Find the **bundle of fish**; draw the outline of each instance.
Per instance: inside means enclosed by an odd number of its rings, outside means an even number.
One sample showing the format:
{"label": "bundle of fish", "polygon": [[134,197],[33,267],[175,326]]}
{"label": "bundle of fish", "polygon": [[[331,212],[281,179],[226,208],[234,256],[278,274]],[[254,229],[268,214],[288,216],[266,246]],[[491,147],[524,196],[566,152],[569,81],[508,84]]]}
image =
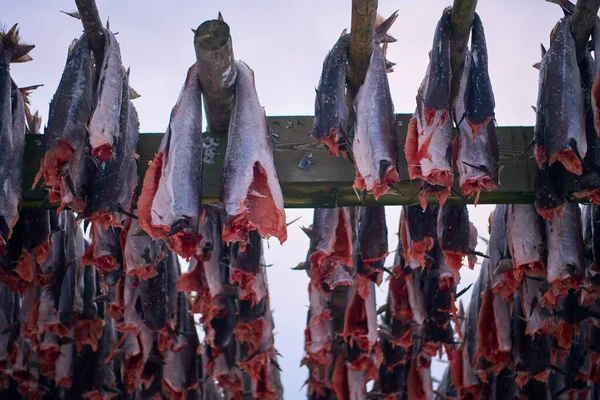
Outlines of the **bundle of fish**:
{"label": "bundle of fish", "polygon": [[561,215],[567,201],[567,175],[575,175],[576,191],[572,196],[582,199],[589,199],[595,204],[600,204],[600,179],[598,175],[600,163],[600,138],[598,77],[600,76],[600,21],[596,20],[592,33],[594,58],[588,48],[579,63],[574,39],[571,33],[572,15],[575,6],[567,1],[552,1],[561,5],[565,14],[551,32],[548,52],[542,44],[542,62],[533,65],[540,70],[534,135],[535,157],[538,167],[534,185],[535,205],[538,213],[548,220],[552,220],[555,214]]}
{"label": "bundle of fish", "polygon": [[562,220],[556,214],[552,220],[543,222],[532,205],[497,206],[490,220],[490,237],[487,256],[484,260],[480,276],[473,289],[473,293],[462,328],[464,336],[452,359],[444,386],[439,388],[442,395],[461,398],[594,398],[598,383],[599,357],[596,337],[600,323],[598,277],[594,255],[597,247],[594,227],[597,210],[595,206],[584,206],[583,217],[578,204],[566,203]]}
{"label": "bundle of fish", "polygon": [[311,136],[327,147],[330,153],[337,156],[341,150],[343,155],[350,152],[353,156],[356,173],[354,187],[361,192],[371,191],[376,199],[388,192],[391,186],[400,180],[397,165],[396,123],[387,74],[394,65],[385,59],[387,43],[395,41],[387,32],[397,17],[396,12],[385,21],[379,16],[376,24],[369,64],[364,81],[357,94],[353,106],[356,117],[353,139],[348,133],[348,110],[346,102],[346,78],[348,66],[350,34],[343,33],[325,59],[315,101],[315,117]]}
{"label": "bundle of fish", "polygon": [[0,253],[4,252],[13,233],[13,229],[18,219],[18,211],[22,196],[22,166],[25,147],[26,119],[25,105],[28,88],[20,90],[11,77],[10,70],[10,64],[30,61],[31,57],[27,54],[35,47],[22,43],[16,24],[11,29],[5,32],[0,31],[0,151],[0,185],[3,189],[0,194]]}
{"label": "bundle of fish", "polygon": [[[467,50],[459,89],[455,99],[451,99],[451,83],[452,75],[450,59],[450,30],[452,9],[446,9],[436,27],[428,68],[417,94],[417,108],[409,124],[405,146],[405,154],[408,165],[409,179],[423,179],[423,184],[419,197],[424,208],[427,201],[427,195],[432,194],[436,196],[440,204],[444,204],[449,195],[454,182],[455,170],[458,174],[459,184],[463,195],[468,196],[475,194],[475,203],[478,202],[481,190],[494,191],[499,183],[499,155],[494,114],[495,102],[488,71],[488,61],[486,41],[482,21],[475,12],[471,35],[471,51]],[[452,133],[451,110],[459,135],[453,140]]]}

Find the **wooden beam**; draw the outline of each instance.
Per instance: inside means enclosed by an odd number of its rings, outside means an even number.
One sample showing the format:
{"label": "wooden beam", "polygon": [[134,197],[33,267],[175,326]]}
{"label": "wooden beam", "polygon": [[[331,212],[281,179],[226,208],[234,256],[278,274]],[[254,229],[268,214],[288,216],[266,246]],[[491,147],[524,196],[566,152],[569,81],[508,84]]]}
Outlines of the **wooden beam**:
{"label": "wooden beam", "polygon": [[194,39],[194,45],[198,67],[198,71],[204,98],[204,106],[208,123],[208,128],[211,133],[227,134],[234,96],[234,86],[236,75],[233,50],[229,25],[220,19],[206,21],[201,24],[195,32]]}
{"label": "wooden beam", "polygon": [[76,5],[83,25],[85,34],[94,56],[98,73],[102,64],[104,49],[104,30],[95,1],[96,0],[75,0]]}
{"label": "wooden beam", "polygon": [[578,0],[573,13],[572,24],[571,28],[572,34],[575,40],[578,62],[581,62],[585,56],[588,41],[600,7],[600,0]]}
{"label": "wooden beam", "polygon": [[348,82],[348,101],[351,114],[353,114],[353,110],[352,103],[360,87],[363,83],[368,69],[372,49],[374,30],[377,14],[378,0],[352,0],[351,34],[350,39]]}
{"label": "wooden beam", "polygon": [[453,104],[454,100],[458,93],[462,72],[464,67],[465,53],[467,49],[473,19],[478,0],[454,0],[451,19],[451,68],[452,72],[451,95],[451,104]]}
{"label": "wooden beam", "polygon": [[[348,206],[361,205],[352,187],[355,176],[355,168],[349,160],[331,156],[322,145],[316,144],[309,134],[314,116],[279,116],[268,118],[268,122],[278,141],[274,148],[275,164],[285,200],[285,206],[291,208]],[[515,203],[533,203],[533,183],[536,167],[534,160],[528,156],[518,158],[532,140],[533,127],[499,127],[498,132],[500,148],[500,163],[503,167],[500,177],[501,186],[494,192],[481,192],[480,204]],[[376,203],[371,195],[367,199],[366,205],[400,205],[416,203],[420,184],[408,180],[407,167],[403,149],[410,114],[399,114],[398,119],[398,163],[402,182],[397,186],[403,195],[388,193]],[[42,153],[41,135],[27,135],[24,175],[24,207],[38,206],[46,194],[44,189],[28,190],[38,169]],[[219,141],[213,162],[204,166],[204,203],[218,202],[221,182],[221,177],[227,137],[207,132],[207,136],[216,137]],[[137,151],[140,155],[138,169],[140,186],[147,168],[159,146],[163,134],[141,134]],[[448,201],[455,204],[466,202],[453,193]],[[306,171],[298,166],[302,159],[309,160],[310,166]],[[572,180],[569,188],[574,189]],[[466,203],[474,202],[471,197]]]}

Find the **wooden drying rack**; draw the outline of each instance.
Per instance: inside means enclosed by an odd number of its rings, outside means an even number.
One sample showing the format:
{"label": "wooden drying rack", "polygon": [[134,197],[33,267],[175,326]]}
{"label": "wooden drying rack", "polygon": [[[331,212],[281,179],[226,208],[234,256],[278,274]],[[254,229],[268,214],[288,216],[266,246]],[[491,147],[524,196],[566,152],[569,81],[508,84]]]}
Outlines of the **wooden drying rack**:
{"label": "wooden drying rack", "polygon": [[[317,145],[309,135],[313,120],[313,116],[281,116],[268,118],[269,126],[278,139],[274,150],[275,164],[287,207],[294,208],[330,207],[360,205],[361,201],[352,188],[355,172],[354,167],[349,160],[330,156],[322,145]],[[218,201],[227,136],[221,132],[226,129],[231,111],[232,87],[223,87],[223,73],[231,70],[234,57],[228,26],[219,14],[219,19],[204,22],[195,32],[194,43],[205,99],[209,105],[206,111],[209,129],[206,135],[219,141],[213,162],[205,165],[203,183],[205,204]],[[532,203],[533,199],[533,184],[536,167],[530,156],[520,157],[533,137],[533,127],[499,127],[500,163],[503,169],[500,175],[500,187],[494,192],[481,192],[480,204]],[[351,29],[354,33],[350,45],[350,60],[348,92],[349,102],[364,79],[371,50],[372,32],[377,12],[377,0],[353,0]],[[409,182],[403,148],[410,114],[399,114],[397,127],[398,145],[398,165],[402,181],[397,186],[400,193],[391,191],[376,202],[370,194],[365,205],[403,205],[416,203],[420,182]],[[452,19],[452,66],[454,78],[461,76],[462,64],[477,0],[454,0]],[[42,156],[41,136],[27,137],[24,173],[24,207],[37,207],[45,197],[45,188],[30,189]],[[579,54],[584,50],[600,5],[600,0],[579,0],[574,11],[572,28]],[[94,0],[75,0],[88,38],[96,59],[101,59],[104,39],[99,14]],[[162,134],[145,133],[140,135],[138,150],[140,156],[138,171],[139,176],[138,195],[149,160],[152,160],[162,138]],[[473,197],[466,199],[459,195],[460,191],[456,185],[447,203],[473,203]],[[458,83],[455,78],[452,83],[452,96],[456,95]],[[300,168],[300,162],[311,165],[307,168]],[[552,2],[566,4],[565,0],[553,0]],[[571,180],[568,188],[575,189]]]}

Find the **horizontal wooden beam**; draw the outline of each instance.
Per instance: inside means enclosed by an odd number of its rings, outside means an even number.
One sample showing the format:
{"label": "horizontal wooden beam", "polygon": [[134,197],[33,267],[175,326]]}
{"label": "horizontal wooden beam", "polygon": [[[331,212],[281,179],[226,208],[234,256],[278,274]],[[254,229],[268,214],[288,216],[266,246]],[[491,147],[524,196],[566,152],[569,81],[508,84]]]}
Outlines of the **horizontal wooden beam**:
{"label": "horizontal wooden beam", "polygon": [[[279,116],[268,118],[269,124],[277,140],[274,150],[275,164],[285,199],[285,206],[291,208],[309,208],[360,205],[359,200],[352,187],[356,169],[349,160],[332,156],[320,145],[316,144],[309,135],[313,120],[313,116]],[[503,167],[500,177],[501,185],[495,192],[481,192],[480,204],[515,203],[531,203],[533,199],[533,184],[536,167],[530,156],[519,157],[532,139],[533,127],[499,127],[498,132],[500,144],[500,163]],[[420,182],[409,182],[403,148],[410,114],[400,114],[398,120],[398,163],[402,180],[398,187],[403,195],[388,193],[377,202],[370,195],[366,201],[367,205],[403,205],[416,203]],[[39,205],[45,195],[44,189],[29,190],[41,158],[41,135],[28,135],[27,139],[24,175],[24,207],[34,207]],[[214,135],[220,142],[215,151],[215,157],[204,169],[204,203],[218,202],[222,170],[227,137],[223,135]],[[146,133],[141,135],[138,146],[140,186],[149,161],[153,158],[163,134]],[[456,204],[465,202],[454,193],[447,202]],[[298,167],[302,160],[310,164],[307,170]],[[472,203],[472,197],[466,203]]]}

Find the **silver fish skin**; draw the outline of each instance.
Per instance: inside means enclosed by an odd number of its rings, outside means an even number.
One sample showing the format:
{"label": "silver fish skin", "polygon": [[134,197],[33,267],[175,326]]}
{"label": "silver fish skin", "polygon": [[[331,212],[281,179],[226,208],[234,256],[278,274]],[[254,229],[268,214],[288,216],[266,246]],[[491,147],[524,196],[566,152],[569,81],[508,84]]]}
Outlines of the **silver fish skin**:
{"label": "silver fish skin", "polygon": [[508,205],[507,228],[508,242],[515,269],[522,269],[526,274],[533,276],[541,274],[545,275],[545,254],[546,246],[543,237],[543,224],[533,205],[520,204]]}
{"label": "silver fish skin", "polygon": [[43,175],[45,185],[50,186],[59,191],[55,187],[61,184],[61,177],[68,173],[74,181],[72,167],[67,165],[67,171],[63,170],[65,166],[73,157],[73,153],[78,151],[87,144],[87,126],[92,110],[92,94],[93,90],[92,75],[93,64],[91,51],[86,38],[83,36],[72,44],[60,82],[50,104],[48,122],[44,132],[43,140],[45,153],[34,182],[34,187]]}
{"label": "silver fish skin", "polygon": [[264,110],[260,105],[254,82],[254,73],[244,62],[236,61],[237,78],[235,85],[235,100],[229,127],[220,198],[224,205],[227,217],[223,233],[223,240],[227,243],[238,240],[247,240],[247,231],[257,229],[261,236],[267,238],[275,235],[282,244],[287,238],[283,197],[274,164],[273,151],[273,141],[269,131]]}
{"label": "silver fish skin", "polygon": [[390,92],[385,58],[383,50],[379,44],[375,43],[371,54],[369,67],[366,74],[364,83],[360,88],[354,103],[356,118],[355,134],[352,146],[356,172],[354,187],[360,191],[364,190],[371,191],[376,199],[389,191],[388,184],[394,184],[400,180],[397,165],[397,153],[396,120]]}
{"label": "silver fish skin", "polygon": [[9,226],[15,224],[18,218],[18,208],[22,199],[22,166],[24,161],[25,145],[25,131],[26,127],[24,98],[20,89],[12,81],[12,93],[13,105],[12,110],[13,122],[12,131],[13,135],[12,148],[12,157],[13,167],[11,173],[11,192],[10,199],[13,212],[12,217],[6,222],[10,221]]}
{"label": "silver fish skin", "polygon": [[[123,76],[122,99],[119,124],[119,135],[113,147],[114,153],[113,157],[100,168],[98,167],[92,187],[92,193],[86,207],[85,213],[90,221],[97,221],[106,229],[111,225],[117,227],[122,227],[127,224],[129,217],[124,213],[131,213],[134,191],[137,184],[137,163],[135,158],[139,132],[137,124],[137,115],[133,109],[134,116],[130,111],[131,104],[129,94],[129,72]],[[136,120],[131,122],[132,117]]]}
{"label": "silver fish skin", "polygon": [[167,250],[165,241],[160,240],[153,240],[140,226],[137,219],[132,219],[131,223],[128,229],[123,252],[123,256],[127,274],[136,276],[143,280],[150,278],[156,275],[156,266],[158,261],[163,257]]}
{"label": "silver fish skin", "polygon": [[138,202],[140,225],[154,239],[168,237],[169,247],[188,260],[193,255],[200,240],[199,232],[202,192],[202,117],[201,92],[196,63],[188,70],[185,83],[181,91],[177,102],[171,113],[171,119],[166,133],[163,137],[160,147],[145,176],[142,192]]}
{"label": "silver fish skin", "polygon": [[324,60],[322,71],[315,99],[315,116],[311,136],[319,142],[324,143],[331,154],[338,156],[340,140],[345,141],[348,117],[348,110],[345,98],[349,51],[349,36],[344,32]]}
{"label": "silver fish skin", "polygon": [[460,117],[469,114],[468,104],[467,87],[476,85],[471,83],[475,68],[472,64],[476,56],[467,50],[465,61],[465,67],[461,78],[460,87],[455,106],[455,116],[462,119],[458,126],[458,157],[456,163],[459,174],[459,182],[463,195],[469,196],[473,193],[476,193],[475,204],[477,204],[481,190],[491,191],[497,188],[499,181],[499,149],[495,123],[492,118],[486,122],[482,122],[475,127],[468,119]]}
{"label": "silver fish skin", "polygon": [[550,166],[557,161],[563,164],[566,169],[577,175],[582,175],[582,165],[580,159],[585,157],[587,150],[587,143],[585,135],[584,98],[581,83],[581,79],[576,57],[574,40],[571,34],[571,17],[567,16],[562,19],[553,30],[550,47],[544,57],[542,64],[547,64],[547,68],[542,67],[539,72],[546,74],[542,77],[540,97],[541,101],[541,108],[536,109],[543,121],[539,134],[543,135],[543,143],[539,144],[535,154],[540,168],[546,158]]}
{"label": "silver fish skin", "polygon": [[102,62],[96,95],[95,107],[91,115],[89,123],[89,138],[92,149],[92,155],[105,163],[113,157],[113,146],[118,141],[119,131],[119,116],[121,111],[123,82],[123,74],[120,47],[114,34],[105,28],[104,33],[105,42],[104,51],[104,58]]}
{"label": "silver fish skin", "polygon": [[451,142],[452,138],[450,111],[450,85],[451,81],[450,58],[450,13],[446,11],[437,24],[426,74],[418,90],[416,98],[416,109],[409,124],[405,146],[405,154],[408,165],[409,179],[422,178],[429,184],[449,187],[453,185],[452,152]]}
{"label": "silver fish skin", "polygon": [[[561,297],[569,288],[577,287],[584,277],[585,269],[583,234],[582,222],[580,209],[577,203],[568,202],[565,206],[564,212],[562,218],[556,215],[551,221],[546,221],[546,232],[548,253],[547,280],[551,287],[549,291],[554,299]],[[552,299],[549,300],[554,303]]]}
{"label": "silver fish skin", "polygon": [[305,337],[306,338],[305,349],[310,361],[309,362],[313,369],[318,364],[328,365],[333,362],[331,351],[331,345],[334,338],[333,321],[331,314],[331,296],[322,292],[318,286],[313,283],[309,283],[309,303],[308,320]]}

